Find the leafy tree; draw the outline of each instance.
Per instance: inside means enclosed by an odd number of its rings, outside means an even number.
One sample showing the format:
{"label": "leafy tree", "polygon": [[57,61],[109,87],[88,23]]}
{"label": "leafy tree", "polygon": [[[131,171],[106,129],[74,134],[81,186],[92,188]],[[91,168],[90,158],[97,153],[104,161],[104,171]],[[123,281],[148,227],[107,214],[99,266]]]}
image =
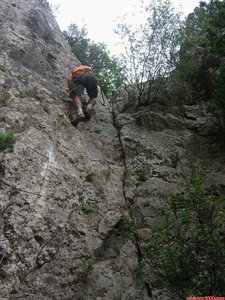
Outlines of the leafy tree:
{"label": "leafy tree", "polygon": [[91,66],[92,66],[95,71],[97,72],[99,79],[101,83],[101,86],[106,95],[112,99],[115,89],[121,85],[123,81],[124,77],[123,76],[122,70],[119,66],[118,60],[115,56],[111,57],[109,53],[105,44],[103,43],[99,43],[97,44],[93,42],[88,45],[90,46],[89,47],[87,53],[86,63]]}
{"label": "leafy tree", "polygon": [[224,83],[225,77],[225,1],[211,0],[207,7],[209,11],[209,27],[207,30],[209,41],[209,51],[219,58],[219,67],[216,72],[213,73],[212,79],[214,86],[214,90],[213,97],[215,101],[217,101],[225,113],[225,87]]}
{"label": "leafy tree", "polygon": [[88,65],[92,67],[96,72],[100,82],[103,91],[110,100],[113,100],[114,90],[121,85],[123,81],[123,76],[122,69],[120,68],[118,60],[115,56],[111,57],[106,45],[103,43],[96,43],[87,38],[87,31],[85,27],[79,28],[77,25],[73,24],[69,26],[68,31],[65,31],[64,34],[75,55],[82,64]]}
{"label": "leafy tree", "polygon": [[79,28],[76,24],[72,24],[68,27],[68,31],[64,31],[64,35],[73,52],[78,59],[83,63],[85,63],[87,59],[87,54],[90,41],[90,40],[87,36],[87,30],[85,26],[84,26],[81,28]]}
{"label": "leafy tree", "polygon": [[221,55],[225,55],[225,5],[225,1],[214,0],[207,4],[203,2],[209,13],[209,26],[207,29],[207,34],[208,32],[210,50],[214,53]]}
{"label": "leafy tree", "polygon": [[182,299],[189,295],[224,295],[225,291],[225,276],[224,272],[225,266],[225,251],[224,244],[225,240],[224,229],[225,213],[224,204],[224,197],[219,197],[217,193],[208,194],[202,186],[201,180],[197,177],[193,177],[188,188],[186,195],[182,194],[180,195],[174,194],[169,203],[169,209],[165,211],[163,220],[161,225],[156,227],[153,231],[153,235],[152,240],[146,251],[146,261],[155,273],[154,277],[156,286],[169,288],[176,292]]}
{"label": "leafy tree", "polygon": [[189,89],[191,90],[192,98],[198,100],[204,98],[210,98],[210,94],[211,86],[209,83],[208,75],[206,69],[206,59],[208,55],[207,46],[207,36],[208,18],[206,10],[204,8],[203,2],[201,2],[200,7],[196,7],[193,13],[189,14],[183,25],[180,30],[179,42],[180,42],[179,60],[176,66],[176,75],[178,75],[178,78],[189,83]]}
{"label": "leafy tree", "polygon": [[121,38],[125,47],[125,53],[122,59],[127,80],[127,90],[130,98],[131,97],[138,100],[138,105],[144,105],[150,102],[155,97],[162,93],[165,88],[170,77],[170,73],[174,69],[177,58],[178,46],[178,31],[180,24],[180,14],[175,12],[170,0],[160,0],[158,1],[154,1],[143,7],[143,16],[146,16],[143,24],[136,26],[128,23],[127,20],[118,25],[117,33]]}
{"label": "leafy tree", "polygon": [[223,82],[225,75],[224,71],[225,59],[225,36],[224,32],[225,22],[225,1],[217,0],[211,0],[208,4],[202,1],[188,17],[185,21],[181,31],[181,35],[180,42],[181,46],[180,55],[180,59],[177,67],[180,77],[190,82],[195,98],[200,99],[215,99],[225,109],[225,90]]}

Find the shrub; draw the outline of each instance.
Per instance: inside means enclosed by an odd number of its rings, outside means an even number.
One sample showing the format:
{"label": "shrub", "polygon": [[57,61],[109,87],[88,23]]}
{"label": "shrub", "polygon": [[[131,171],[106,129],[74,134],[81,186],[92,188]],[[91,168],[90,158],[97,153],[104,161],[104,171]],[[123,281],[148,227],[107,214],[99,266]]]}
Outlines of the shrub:
{"label": "shrub", "polygon": [[2,104],[6,103],[7,99],[8,101],[10,97],[8,93],[6,92],[2,92],[4,93],[0,94],[0,104]]}
{"label": "shrub", "polygon": [[87,214],[88,214],[92,213],[94,208],[92,204],[89,202],[88,202],[82,205],[82,211]]}
{"label": "shrub", "polygon": [[225,291],[225,250],[224,245],[225,237],[224,233],[225,209],[223,205],[224,197],[216,196],[217,192],[212,195],[208,195],[202,186],[200,179],[197,177],[192,177],[187,196],[181,195],[172,195],[169,205],[169,209],[165,212],[164,219],[161,225],[154,228],[152,241],[146,250],[146,261],[151,267],[154,273],[154,284],[159,287],[170,288],[183,298],[190,294],[199,295],[224,295]]}
{"label": "shrub", "polygon": [[126,241],[129,240],[134,240],[135,238],[136,231],[139,225],[137,220],[133,218],[128,218],[127,216],[123,216],[120,221],[117,225],[113,230],[116,235],[116,236],[121,237]]}
{"label": "shrub", "polygon": [[4,72],[5,74],[6,70],[6,69],[4,65],[0,65],[0,71]]}
{"label": "shrub", "polygon": [[192,96],[195,100],[212,99],[216,101],[224,111],[225,107],[224,94],[225,90],[224,86],[225,70],[224,56],[225,54],[225,36],[224,31],[225,21],[225,2],[220,0],[211,0],[207,2],[201,1],[198,7],[195,8],[193,13],[189,14],[180,31],[180,50],[179,55],[180,59],[176,70],[179,77],[189,83],[192,92]]}
{"label": "shrub", "polygon": [[128,97],[135,103],[137,102],[139,106],[148,104],[153,100],[161,95],[168,85],[171,72],[175,67],[175,63],[177,60],[177,53],[179,48],[178,39],[180,20],[180,14],[175,12],[174,8],[170,0],[160,0],[147,3],[142,7],[143,19],[142,24],[137,26],[133,22],[129,24],[126,16],[119,25],[116,32],[120,37],[125,47],[125,55],[122,55],[121,63],[122,69],[125,73],[126,79],[124,80],[127,86]]}
{"label": "shrub", "polygon": [[97,134],[100,134],[101,132],[101,130],[100,129],[96,129],[93,131]]}
{"label": "shrub", "polygon": [[17,96],[17,97],[22,98],[27,98],[28,96],[28,95],[27,91],[23,90],[21,90]]}
{"label": "shrub", "polygon": [[15,142],[15,138],[13,134],[14,133],[8,132],[0,132],[0,151],[3,151],[7,149],[12,149],[13,146]]}
{"label": "shrub", "polygon": [[54,42],[55,36],[54,37],[54,33],[51,29],[47,29],[47,28],[43,31],[42,35],[43,39],[48,43],[50,43]]}
{"label": "shrub", "polygon": [[137,172],[138,178],[139,181],[144,182],[148,179],[149,173],[150,172],[146,169],[142,169]]}

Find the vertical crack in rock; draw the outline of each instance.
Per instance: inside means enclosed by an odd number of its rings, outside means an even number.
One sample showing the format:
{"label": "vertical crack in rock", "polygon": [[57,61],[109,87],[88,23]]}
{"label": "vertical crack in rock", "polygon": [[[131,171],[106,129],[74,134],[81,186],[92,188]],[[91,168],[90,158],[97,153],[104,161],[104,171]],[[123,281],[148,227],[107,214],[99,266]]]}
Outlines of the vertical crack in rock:
{"label": "vertical crack in rock", "polygon": [[[127,170],[126,155],[121,137],[120,129],[117,124],[116,119],[116,114],[113,110],[112,112],[113,120],[113,124],[114,126],[117,131],[118,137],[122,150],[124,162],[124,174],[125,174]],[[139,244],[138,234],[134,233],[134,241],[137,251],[139,261],[141,261],[143,257],[140,245]],[[152,297],[152,290],[151,286],[148,282],[144,282],[145,287],[148,295],[150,297]],[[125,200],[126,204],[128,204],[128,201],[126,196],[125,187],[126,183],[125,182],[124,175],[123,178],[123,196]],[[127,205],[127,209],[132,220],[133,219],[132,212],[129,207],[129,205]]]}

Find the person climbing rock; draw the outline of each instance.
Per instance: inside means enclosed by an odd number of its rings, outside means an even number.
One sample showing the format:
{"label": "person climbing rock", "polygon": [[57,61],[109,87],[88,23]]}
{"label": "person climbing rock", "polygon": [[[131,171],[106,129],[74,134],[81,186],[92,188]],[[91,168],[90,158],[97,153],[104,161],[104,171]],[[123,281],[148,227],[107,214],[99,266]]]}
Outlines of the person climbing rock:
{"label": "person climbing rock", "polygon": [[[98,95],[98,82],[95,74],[89,66],[81,65],[73,68],[69,77],[67,81],[70,94],[70,98],[72,98],[76,111],[76,118],[71,121],[72,126],[77,126],[79,122],[91,119],[91,112],[93,107],[96,103],[96,99]],[[85,88],[89,97],[87,105],[83,107],[81,99],[82,93],[83,95]]]}

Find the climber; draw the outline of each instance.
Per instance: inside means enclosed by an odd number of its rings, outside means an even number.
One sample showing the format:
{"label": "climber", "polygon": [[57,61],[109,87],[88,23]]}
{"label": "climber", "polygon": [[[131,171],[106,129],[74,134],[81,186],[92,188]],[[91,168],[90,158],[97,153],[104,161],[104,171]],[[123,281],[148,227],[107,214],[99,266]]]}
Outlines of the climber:
{"label": "climber", "polygon": [[[91,119],[91,111],[93,107],[96,103],[96,99],[98,95],[98,82],[94,72],[93,72],[89,66],[81,65],[73,68],[69,77],[67,81],[70,94],[70,98],[72,98],[76,111],[77,117],[71,121],[71,125],[75,126],[82,121]],[[81,97],[84,92],[85,87],[90,100],[84,108],[81,101]]]}

